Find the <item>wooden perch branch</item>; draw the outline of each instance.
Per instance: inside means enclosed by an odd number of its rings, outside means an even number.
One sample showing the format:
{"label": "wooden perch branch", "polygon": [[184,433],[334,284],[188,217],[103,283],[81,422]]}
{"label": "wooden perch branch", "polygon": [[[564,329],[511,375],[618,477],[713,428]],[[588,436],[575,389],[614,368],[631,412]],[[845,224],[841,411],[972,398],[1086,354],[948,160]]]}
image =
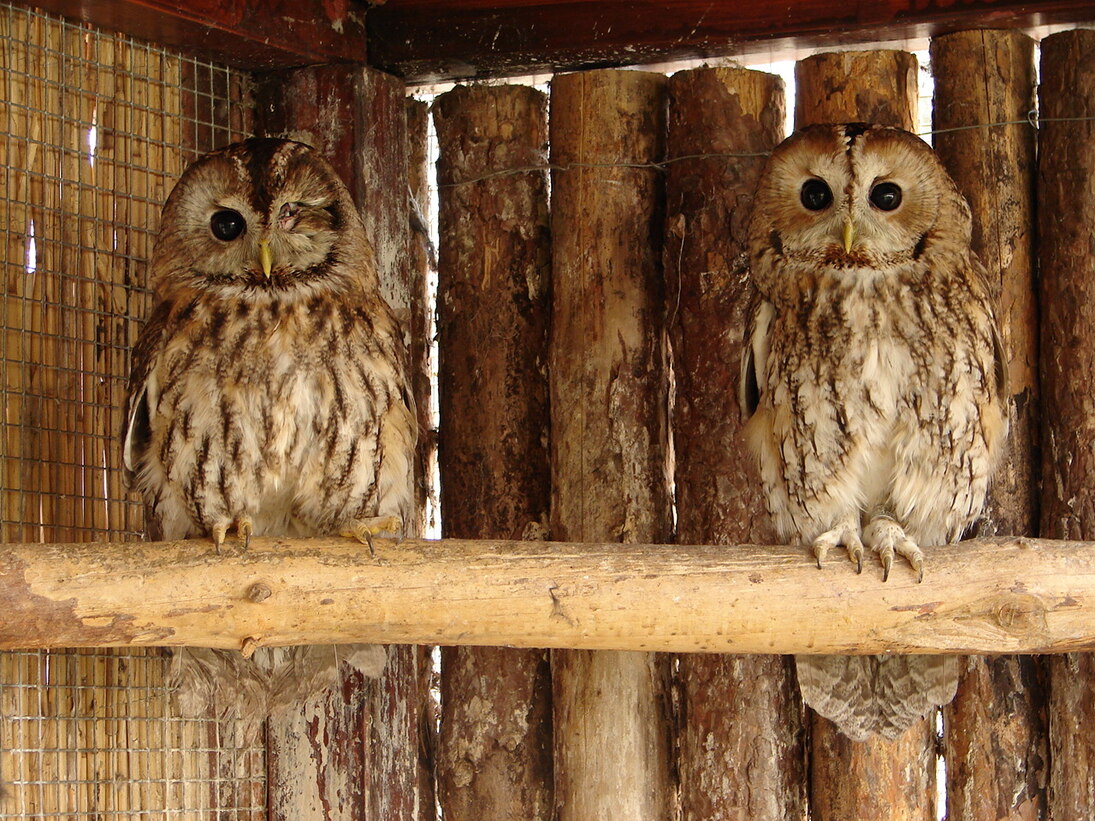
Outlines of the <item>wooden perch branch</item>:
{"label": "wooden perch branch", "polygon": [[938,652],[975,653],[1061,652],[1095,648],[1095,543],[997,538],[929,549],[926,579],[918,585],[910,568],[897,566],[886,584],[876,563],[868,561],[862,575],[838,556],[818,571],[804,549],[782,547],[676,546],[451,540],[377,541],[376,556],[344,539],[254,540],[247,553],[238,548],[218,557],[208,542],[35,545],[0,545],[0,649],[145,645],[222,647],[362,642],[752,653],[825,653]]}

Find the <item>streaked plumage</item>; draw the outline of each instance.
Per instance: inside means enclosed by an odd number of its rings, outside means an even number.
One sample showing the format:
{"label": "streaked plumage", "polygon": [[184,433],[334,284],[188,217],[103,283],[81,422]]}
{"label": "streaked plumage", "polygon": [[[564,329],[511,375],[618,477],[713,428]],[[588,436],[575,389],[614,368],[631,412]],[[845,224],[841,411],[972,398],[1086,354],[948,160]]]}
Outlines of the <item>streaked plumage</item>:
{"label": "streaked plumage", "polygon": [[[123,459],[132,487],[143,497],[159,536],[169,539],[211,536],[219,548],[231,528],[246,542],[250,535],[293,536],[348,534],[363,539],[380,532],[399,533],[413,512],[412,461],[416,427],[405,386],[402,340],[391,310],[380,295],[372,252],[350,194],[329,165],[306,145],[283,140],[252,139],[202,157],[186,170],[168,199],[150,265],[154,308],[134,348]],[[256,674],[265,684],[284,679],[279,693],[267,693],[273,704],[301,697],[278,671],[294,660],[261,656],[250,666],[232,659],[233,675]],[[186,652],[174,664],[182,684],[187,684]]]}
{"label": "streaked plumage", "polygon": [[[841,545],[860,567],[872,551],[880,554],[885,580],[895,555],[905,557],[918,578],[924,571],[923,547],[956,541],[979,517],[1007,429],[1005,370],[984,270],[972,252],[970,210],[929,146],[900,129],[855,125],[804,128],[775,149],[759,182],[749,234],[750,272],[760,294],[742,370],[742,402],[749,419],[745,433],[758,457],[770,513],[785,540],[811,544],[820,566],[828,550]],[[800,657],[797,662],[804,700],[855,739],[877,732],[892,738],[955,693],[958,666],[951,657]]]}

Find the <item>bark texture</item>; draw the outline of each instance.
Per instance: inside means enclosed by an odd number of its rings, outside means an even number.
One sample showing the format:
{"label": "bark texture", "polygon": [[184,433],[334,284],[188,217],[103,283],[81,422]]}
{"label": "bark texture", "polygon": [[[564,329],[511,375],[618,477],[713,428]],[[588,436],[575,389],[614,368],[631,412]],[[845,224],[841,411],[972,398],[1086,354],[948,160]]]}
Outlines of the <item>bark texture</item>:
{"label": "bark texture", "polygon": [[[552,82],[550,138],[552,165],[553,297],[550,373],[552,402],[552,533],[556,539],[665,542],[671,534],[666,423],[668,395],[665,361],[661,243],[664,230],[660,171],[648,166],[663,159],[665,126],[665,77],[651,73],[605,70],[558,76]],[[567,651],[553,654],[556,806],[559,821],[668,819],[671,814],[667,661],[650,654]]]}
{"label": "bark texture", "polygon": [[[439,144],[441,246],[439,280],[441,431],[440,465],[445,536],[469,538],[543,539],[546,533],[550,494],[548,385],[546,371],[551,268],[546,171],[511,171],[546,164],[547,102],[544,94],[526,86],[460,87],[440,96],[433,109]],[[441,804],[446,820],[473,821],[482,818],[517,821],[550,820],[552,809],[551,680],[548,651],[449,646],[442,651],[442,725],[439,781]]]}
{"label": "bark texture", "polygon": [[[1095,137],[1095,123],[1089,119],[1095,111],[1095,31],[1077,30],[1046,36],[1041,47],[1040,115],[1038,185],[1039,268],[1041,273],[1041,369],[1044,404],[1041,533],[1050,536],[1092,538],[1095,526],[1095,416],[1090,396],[1095,379],[1095,337],[1090,333],[1095,315],[1095,219],[1095,158],[1090,149]],[[1095,738],[1090,731],[1095,713],[1095,656],[1087,654],[1052,658],[1049,667],[1050,772],[1047,815],[1052,821],[1088,817],[1095,802]]]}
{"label": "bark texture", "polygon": [[867,122],[915,130],[918,106],[917,59],[906,51],[878,50],[869,51],[830,52],[813,55],[798,62],[795,73],[796,83],[795,128],[817,123]]}
{"label": "bark texture", "polygon": [[[419,821],[423,818],[417,787],[419,783],[420,713],[427,694],[422,692],[421,655],[413,646],[387,647],[388,662],[381,679],[365,680],[357,673],[347,673],[340,688],[304,706],[301,712],[268,721],[268,788],[271,818],[372,819]],[[256,87],[256,132],[302,140],[320,150],[333,164],[355,197],[376,255],[383,294],[407,328],[411,304],[406,112],[404,83],[391,75],[354,65],[326,65],[260,75]]]}
{"label": "bark texture", "polygon": [[[745,444],[736,394],[752,287],[745,270],[745,239],[752,198],[766,155],[784,136],[784,88],[779,77],[730,67],[679,72],[669,81],[669,103],[665,274],[675,382],[673,417],[678,543],[767,543],[775,540],[752,455]],[[806,803],[802,710],[789,659],[779,656],[730,656],[694,654],[680,657],[679,767],[682,817],[688,821],[725,821],[747,817],[756,821],[803,818]]]}
{"label": "bark texture", "polygon": [[[1037,532],[1038,408],[1038,316],[1034,285],[1034,220],[1035,130],[1025,120],[1035,104],[1034,40],[1019,31],[979,30],[943,35],[932,40],[931,58],[936,87],[933,111],[934,147],[973,209],[973,245],[998,296],[998,318],[1008,361],[1010,394],[1010,431],[1004,459],[995,476],[979,533],[983,535],[1032,535]],[[948,818],[952,821],[1004,820],[1024,821],[1041,816],[1048,763],[1042,662],[1028,656],[970,657],[954,701],[944,709]]]}

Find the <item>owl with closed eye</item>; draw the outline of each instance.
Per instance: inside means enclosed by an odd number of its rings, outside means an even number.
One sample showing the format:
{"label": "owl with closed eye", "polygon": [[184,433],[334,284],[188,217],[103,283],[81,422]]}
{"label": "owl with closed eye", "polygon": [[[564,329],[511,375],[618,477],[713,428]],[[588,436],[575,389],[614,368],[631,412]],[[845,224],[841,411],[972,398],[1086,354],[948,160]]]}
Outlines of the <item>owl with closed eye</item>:
{"label": "owl with closed eye", "polygon": [[[405,378],[401,331],[381,294],[372,251],[350,193],[327,162],[305,144],[279,139],[251,139],[201,157],[184,172],[166,203],[149,267],[154,306],[134,347],[124,432],[123,463],[130,484],[146,503],[152,532],[166,539],[210,537],[219,552],[232,531],[244,550],[251,536],[346,535],[371,544],[373,534],[400,534],[413,508],[412,459],[417,430]],[[328,680],[338,663],[330,648],[295,648],[291,651],[259,651],[251,661],[216,651],[184,650],[175,654],[174,679],[186,689],[204,678],[215,692],[217,677],[231,679],[260,719],[275,702],[289,702],[300,696],[298,684],[320,669]]]}
{"label": "owl with closed eye", "polygon": [[[877,556],[883,582],[898,572],[920,582],[930,570],[928,547],[957,541],[978,518],[1008,430],[1006,371],[985,271],[971,249],[971,211],[931,148],[916,136],[896,128],[852,124],[808,126],[774,149],[758,185],[748,235],[749,272],[759,294],[742,363],[741,398],[748,441],[757,458],[770,514],[785,541],[809,545],[819,566],[834,548],[845,551],[859,573]],[[959,669],[953,656],[798,656],[796,662],[803,699],[855,741],[876,733],[892,738],[954,696]]]}

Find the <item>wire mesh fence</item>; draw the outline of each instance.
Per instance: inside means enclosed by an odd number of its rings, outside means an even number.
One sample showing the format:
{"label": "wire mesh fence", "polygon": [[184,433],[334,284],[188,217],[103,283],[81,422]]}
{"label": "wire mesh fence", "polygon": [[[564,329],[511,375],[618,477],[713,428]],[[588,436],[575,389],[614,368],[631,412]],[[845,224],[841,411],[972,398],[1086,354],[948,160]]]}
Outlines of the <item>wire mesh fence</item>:
{"label": "wire mesh fence", "polygon": [[[128,370],[128,350],[149,307],[146,268],[162,203],[184,166],[197,154],[245,135],[250,131],[247,74],[24,8],[0,4],[0,194],[4,215],[0,372],[4,409],[0,432],[0,538],[8,542],[67,542],[142,538],[144,511],[123,487],[118,439]],[[94,650],[0,654],[0,775],[8,793],[0,803],[0,818],[215,817],[229,819],[264,818],[264,756],[261,742],[246,744],[231,723],[173,717],[165,684],[167,656],[160,651]]]}

